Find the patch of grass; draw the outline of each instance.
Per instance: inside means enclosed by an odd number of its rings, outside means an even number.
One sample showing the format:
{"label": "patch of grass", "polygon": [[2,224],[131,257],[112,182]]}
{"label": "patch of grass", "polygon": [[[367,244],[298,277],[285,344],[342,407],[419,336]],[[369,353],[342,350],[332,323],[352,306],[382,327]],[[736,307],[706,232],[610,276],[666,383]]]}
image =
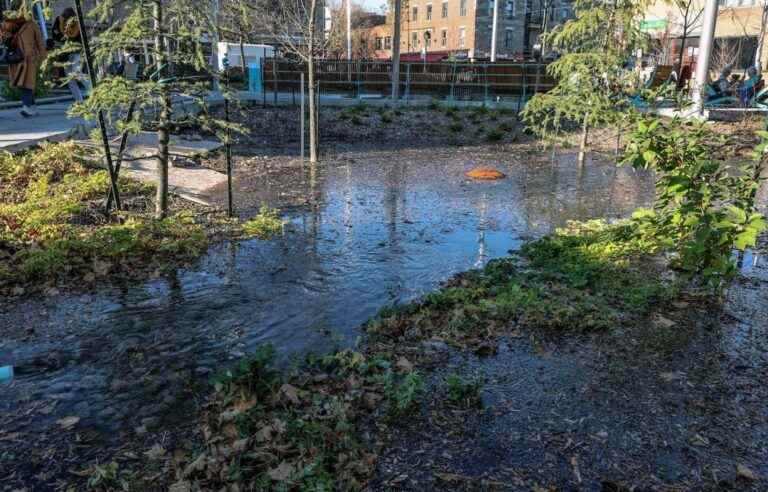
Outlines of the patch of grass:
{"label": "patch of grass", "polygon": [[408,414],[414,411],[418,406],[418,399],[423,390],[424,383],[421,375],[416,372],[412,372],[405,376],[402,382],[388,387],[386,393],[389,403],[389,415],[392,417],[400,417]]}
{"label": "patch of grass", "polygon": [[489,142],[497,142],[502,140],[504,135],[502,131],[497,128],[491,130],[487,133],[486,137]]}
{"label": "patch of grass", "polygon": [[380,117],[383,124],[389,124],[393,122],[393,118],[391,112],[385,112],[387,111],[383,112],[382,112]]}
{"label": "patch of grass", "polygon": [[[0,154],[0,252],[0,287],[46,280],[60,280],[87,275],[98,276],[117,271],[130,272],[141,264],[186,261],[197,257],[207,248],[208,240],[202,228],[190,213],[181,213],[162,220],[155,220],[147,214],[128,211],[121,213],[120,217],[105,217],[101,211],[101,202],[109,188],[108,172],[87,167],[83,150],[70,143],[42,145],[41,149],[20,155]],[[121,177],[119,184],[124,201],[137,200],[149,202],[154,189],[152,185]]]}
{"label": "patch of grass", "polygon": [[479,106],[475,106],[473,109],[473,114],[476,116],[488,116],[491,112],[489,108],[484,104],[483,104]]}
{"label": "patch of grass", "polygon": [[446,106],[444,110],[445,115],[454,119],[458,117],[459,111],[455,106]]}
{"label": "patch of grass", "polygon": [[350,120],[352,124],[359,126],[360,126],[364,125],[364,121],[356,114],[354,114],[351,118]]}
{"label": "patch of grass", "polygon": [[452,132],[457,133],[463,131],[464,127],[464,125],[459,121],[455,121],[450,124],[449,129]]}
{"label": "patch of grass", "polygon": [[514,130],[514,126],[511,122],[506,121],[504,122],[503,122],[497,127],[498,131],[506,133],[512,132]]}
{"label": "patch of grass", "polygon": [[456,405],[468,408],[482,406],[482,401],[481,394],[483,386],[483,379],[477,378],[467,380],[456,374],[451,374],[446,377],[444,381],[445,390],[447,398],[450,402]]}
{"label": "patch of grass", "polygon": [[413,305],[394,311],[384,311],[366,326],[369,333],[397,339],[405,335],[406,330],[418,333],[424,338],[439,337],[460,345],[475,344],[513,325],[519,325],[546,330],[586,332],[610,329],[620,321],[638,320],[649,313],[652,306],[665,301],[676,295],[676,287],[661,281],[650,259],[656,252],[652,245],[633,237],[630,223],[607,225],[601,222],[589,222],[582,224],[571,224],[568,228],[526,245],[517,256],[490,262],[485,268],[458,275],[437,292],[429,294]]}
{"label": "patch of grass", "polygon": [[244,237],[263,239],[269,239],[282,233],[285,222],[280,217],[279,213],[276,209],[272,209],[263,204],[257,215],[242,224],[242,228]]}

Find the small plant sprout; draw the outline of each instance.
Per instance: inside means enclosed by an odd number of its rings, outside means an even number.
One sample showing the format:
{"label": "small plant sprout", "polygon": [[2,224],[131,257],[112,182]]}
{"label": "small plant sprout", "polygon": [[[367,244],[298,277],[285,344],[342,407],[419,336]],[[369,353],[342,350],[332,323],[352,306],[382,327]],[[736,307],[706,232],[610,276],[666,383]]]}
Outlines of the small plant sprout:
{"label": "small plant sprout", "polygon": [[445,389],[448,400],[452,403],[464,407],[477,407],[482,406],[482,401],[481,394],[484,382],[481,378],[465,379],[455,373],[447,376],[444,380]]}

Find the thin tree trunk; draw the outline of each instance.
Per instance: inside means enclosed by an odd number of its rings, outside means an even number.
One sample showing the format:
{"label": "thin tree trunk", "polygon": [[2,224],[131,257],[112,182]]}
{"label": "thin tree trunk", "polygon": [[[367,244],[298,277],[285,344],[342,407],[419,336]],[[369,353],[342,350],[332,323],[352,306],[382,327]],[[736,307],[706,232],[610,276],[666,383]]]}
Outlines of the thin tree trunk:
{"label": "thin tree trunk", "polygon": [[399,97],[400,67],[401,24],[401,4],[402,0],[394,0],[394,19],[392,45],[392,83],[391,96],[393,101],[397,101]]}
{"label": "thin tree trunk", "polygon": [[172,111],[170,91],[167,85],[163,83],[167,53],[163,28],[163,21],[162,0],[155,0],[154,7],[155,53],[155,58],[158,79],[161,83],[161,89],[160,112],[158,122],[158,154],[157,183],[155,210],[156,218],[161,219],[166,217],[168,210],[168,176],[169,154],[169,129]]}
{"label": "thin tree trunk", "polygon": [[246,61],[244,45],[244,40],[242,36],[240,36],[239,40],[239,44],[241,59],[241,68],[244,78],[247,72]]}
{"label": "thin tree trunk", "polygon": [[315,20],[317,0],[311,0],[308,24],[308,54],[307,58],[308,74],[309,117],[309,157],[310,163],[317,163],[317,133],[316,129],[317,123],[315,92],[315,81],[314,64]]}
{"label": "thin tree trunk", "polygon": [[686,5],[685,11],[683,15],[683,31],[681,37],[681,45],[676,64],[675,71],[678,78],[677,83],[677,87],[678,89],[682,88],[682,79],[681,74],[684,55],[689,26],[689,16],[692,0],[690,0]]}
{"label": "thin tree trunk", "polygon": [[578,162],[579,168],[583,168],[585,163],[586,152],[588,140],[588,134],[589,130],[588,119],[589,115],[585,115],[582,126],[582,133],[580,143],[580,147],[578,157]]}
{"label": "thin tree trunk", "polygon": [[685,45],[687,38],[687,29],[685,26],[683,32],[681,36],[681,46],[676,65],[675,72],[678,78],[677,83],[677,88],[682,90],[682,85],[683,81],[682,76],[682,68],[684,56]]}
{"label": "thin tree trunk", "polygon": [[758,71],[758,73],[761,73],[763,69],[762,64],[763,53],[765,44],[766,30],[768,22],[768,0],[764,0],[762,15],[761,29],[757,39],[758,44],[757,46],[754,64]]}
{"label": "thin tree trunk", "polygon": [[541,64],[544,63],[545,59],[546,42],[545,40],[547,27],[549,16],[550,2],[548,1],[543,5],[545,5],[542,22],[542,25],[539,38],[541,51],[540,56],[539,64],[537,64],[534,87],[534,95],[538,94],[541,78]]}

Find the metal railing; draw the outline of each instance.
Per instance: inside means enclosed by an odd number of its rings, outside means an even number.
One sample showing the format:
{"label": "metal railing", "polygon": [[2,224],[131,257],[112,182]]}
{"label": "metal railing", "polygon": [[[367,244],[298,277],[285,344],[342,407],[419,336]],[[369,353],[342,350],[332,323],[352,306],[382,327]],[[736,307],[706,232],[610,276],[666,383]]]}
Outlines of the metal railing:
{"label": "metal railing", "polygon": [[[476,63],[444,62],[432,63],[409,62],[400,64],[399,84],[401,97],[406,100],[414,98],[430,98],[471,101],[525,100],[537,92],[545,92],[553,87],[554,81],[546,72],[546,65],[534,63]],[[372,97],[389,97],[392,90],[392,63],[388,61],[321,60],[316,62],[315,77],[324,94],[338,94],[353,98]],[[308,72],[305,64],[283,59],[262,59],[261,69],[264,92],[277,93],[294,93],[299,91],[300,74]]]}

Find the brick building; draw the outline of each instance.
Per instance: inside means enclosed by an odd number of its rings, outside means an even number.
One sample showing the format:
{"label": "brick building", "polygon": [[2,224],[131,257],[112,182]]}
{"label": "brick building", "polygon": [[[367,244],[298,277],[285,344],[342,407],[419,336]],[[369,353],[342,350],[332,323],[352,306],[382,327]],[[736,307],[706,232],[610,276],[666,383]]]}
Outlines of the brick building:
{"label": "brick building", "polygon": [[[426,59],[430,61],[447,58],[484,60],[490,58],[493,18],[494,0],[402,0],[401,53],[402,58]],[[571,4],[565,0],[497,0],[502,2],[499,6],[497,42],[497,59],[502,60],[522,59],[529,56],[538,39],[538,35],[542,28],[544,12],[548,11],[547,24],[550,28],[572,16]],[[367,37],[372,44],[376,58],[391,58],[392,28],[394,22],[392,1],[385,25],[371,28]]]}
{"label": "brick building", "polygon": [[[755,63],[762,22],[763,0],[721,0],[715,32],[715,41],[711,63],[713,71],[719,71],[726,64],[736,71],[744,70]],[[693,0],[687,23],[680,9],[660,1],[650,7],[646,13],[643,27],[655,41],[657,47],[654,54],[655,62],[668,65],[676,65],[682,47],[683,57],[683,68],[689,72],[694,71],[698,58],[699,39],[701,32],[701,22],[704,0]],[[764,71],[768,66],[768,49],[763,49],[761,64]],[[684,47],[681,39],[686,23],[688,28]]]}

